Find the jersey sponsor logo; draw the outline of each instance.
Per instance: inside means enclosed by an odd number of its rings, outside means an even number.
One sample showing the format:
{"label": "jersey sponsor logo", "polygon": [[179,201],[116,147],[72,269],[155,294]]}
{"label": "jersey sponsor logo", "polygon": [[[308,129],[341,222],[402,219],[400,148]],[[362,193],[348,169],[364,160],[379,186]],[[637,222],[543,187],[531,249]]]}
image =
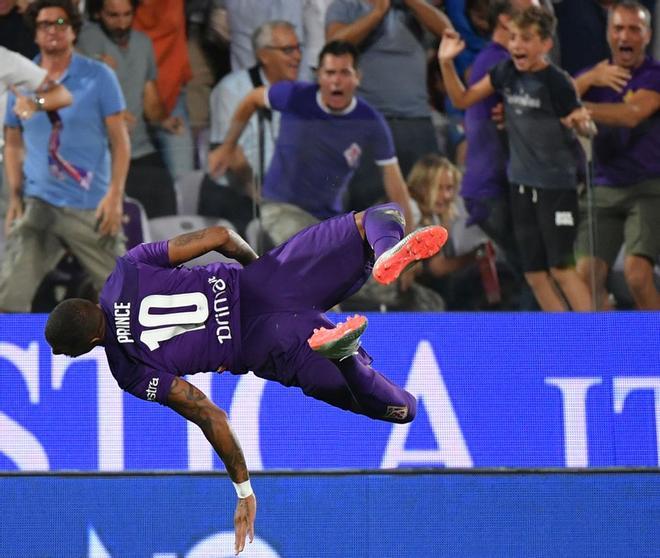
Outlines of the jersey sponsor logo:
{"label": "jersey sponsor logo", "polygon": [[556,211],[555,214],[555,226],[567,226],[571,227],[575,226],[572,212],[568,211]]}
{"label": "jersey sponsor logo", "polygon": [[343,153],[349,167],[352,168],[356,168],[358,167],[362,151],[360,147],[357,143],[353,143]]}
{"label": "jersey sponsor logo", "polygon": [[130,309],[131,303],[126,303],[116,302],[114,305],[114,320],[117,339],[119,343],[134,343],[130,328]]}
{"label": "jersey sponsor logo", "polygon": [[154,376],[150,381],[146,391],[146,396],[149,401],[155,401],[157,394],[157,389],[159,382],[159,378]]}
{"label": "jersey sponsor logo", "polygon": [[213,276],[207,280],[212,285],[212,289],[214,296],[213,309],[215,322],[217,326],[215,334],[218,341],[221,345],[225,341],[232,339],[232,334],[229,319],[230,314],[228,300],[226,292],[226,284],[224,280]]}

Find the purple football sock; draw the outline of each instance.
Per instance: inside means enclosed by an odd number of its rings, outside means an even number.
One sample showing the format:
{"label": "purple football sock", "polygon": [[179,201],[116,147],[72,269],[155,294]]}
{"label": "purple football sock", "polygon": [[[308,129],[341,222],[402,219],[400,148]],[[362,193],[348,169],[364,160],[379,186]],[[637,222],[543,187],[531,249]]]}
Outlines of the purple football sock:
{"label": "purple football sock", "polygon": [[380,255],[394,246],[403,238],[405,222],[402,211],[399,205],[395,203],[388,203],[375,206],[366,210],[363,220],[363,225],[367,241],[374,251],[376,260]]}
{"label": "purple football sock", "polygon": [[361,353],[339,361],[333,361],[342,373],[354,397],[359,404],[364,414],[375,419],[398,423],[407,423],[414,419],[416,412],[416,400],[412,395],[373,369],[368,363],[370,359]]}

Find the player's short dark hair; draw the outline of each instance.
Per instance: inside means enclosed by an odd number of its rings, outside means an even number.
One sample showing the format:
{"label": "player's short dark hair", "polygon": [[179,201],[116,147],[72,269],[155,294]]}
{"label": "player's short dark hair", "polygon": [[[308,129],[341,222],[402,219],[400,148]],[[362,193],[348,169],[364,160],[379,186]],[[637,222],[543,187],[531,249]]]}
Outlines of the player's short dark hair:
{"label": "player's short dark hair", "polygon": [[351,55],[353,62],[353,68],[357,70],[358,66],[359,52],[356,46],[347,41],[334,40],[325,44],[318,56],[318,67],[320,68],[326,55],[340,56],[347,55]]}
{"label": "player's short dark hair", "polygon": [[489,28],[489,32],[493,33],[497,26],[500,15],[506,15],[513,16],[515,9],[510,0],[491,0],[488,2],[487,21]]}
{"label": "player's short dark hair", "polygon": [[44,334],[48,343],[54,348],[78,346],[83,342],[93,339],[98,330],[98,315],[94,310],[97,306],[89,300],[78,298],[74,298],[65,300],[58,304],[50,314],[47,321]]}
{"label": "player's short dark hair", "polygon": [[542,39],[548,39],[552,37],[555,31],[556,25],[556,17],[546,9],[538,6],[531,6],[523,10],[515,13],[512,18],[512,23],[517,27],[521,29],[528,29],[532,27],[536,27],[537,32]]}
{"label": "player's short dark hair", "polygon": [[27,25],[31,30],[33,34],[36,32],[36,22],[39,12],[45,8],[61,8],[67,14],[67,18],[76,36],[78,35],[82,25],[82,17],[78,8],[78,4],[72,0],[37,0],[29,4],[25,12],[24,18]]}

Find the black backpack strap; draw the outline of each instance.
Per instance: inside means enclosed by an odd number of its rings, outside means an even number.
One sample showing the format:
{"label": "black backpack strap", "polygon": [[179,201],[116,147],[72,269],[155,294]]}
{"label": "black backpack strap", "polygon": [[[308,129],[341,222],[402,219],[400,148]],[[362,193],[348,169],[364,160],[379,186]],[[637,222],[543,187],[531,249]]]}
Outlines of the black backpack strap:
{"label": "black backpack strap", "polygon": [[[262,78],[261,80],[260,68],[259,64],[247,69],[252,83],[255,88],[260,87],[264,85]],[[259,117],[271,121],[272,119],[272,110],[265,108],[263,109],[259,109]]]}

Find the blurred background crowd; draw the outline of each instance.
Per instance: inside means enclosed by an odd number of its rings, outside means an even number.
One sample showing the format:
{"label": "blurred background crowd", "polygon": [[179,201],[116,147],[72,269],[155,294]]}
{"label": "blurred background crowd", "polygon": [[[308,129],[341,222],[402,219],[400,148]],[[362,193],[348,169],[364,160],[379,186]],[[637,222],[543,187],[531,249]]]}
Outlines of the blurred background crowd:
{"label": "blurred background crowd", "polygon": [[[389,199],[402,205],[409,229],[441,223],[451,235],[441,253],[388,287],[370,283],[339,308],[344,311],[547,310],[660,309],[660,112],[660,40],[651,31],[660,18],[660,1],[569,0],[95,0],[0,0],[0,45],[35,62],[72,93],[72,105],[56,110],[40,110],[40,93],[20,84],[4,93],[0,105],[4,126],[0,219],[0,312],[47,312],[64,297],[81,296],[94,300],[117,255],[141,242],[161,240],[217,222],[235,228],[261,253],[314,222]],[[551,67],[565,72],[598,131],[580,138],[562,124],[561,94],[551,79],[540,79],[539,107],[534,91],[503,86],[463,110],[451,101],[438,57],[440,40],[453,30],[464,40],[452,66],[466,88],[503,73],[490,73],[514,58],[517,69],[538,45]],[[577,192],[575,211],[551,208],[548,227],[540,221],[538,243],[520,222],[542,205],[547,188]],[[567,133],[573,159],[568,164],[550,142],[535,140],[554,124]],[[530,180],[519,180],[511,160],[549,167],[559,185],[533,182],[546,171],[532,167]],[[533,9],[552,15],[546,36],[542,24],[518,16]],[[567,232],[572,249],[554,257],[556,231]],[[26,117],[14,109],[22,95],[34,100],[34,113]],[[515,141],[510,137],[520,116],[526,131]],[[530,206],[512,210],[527,190]]]}

